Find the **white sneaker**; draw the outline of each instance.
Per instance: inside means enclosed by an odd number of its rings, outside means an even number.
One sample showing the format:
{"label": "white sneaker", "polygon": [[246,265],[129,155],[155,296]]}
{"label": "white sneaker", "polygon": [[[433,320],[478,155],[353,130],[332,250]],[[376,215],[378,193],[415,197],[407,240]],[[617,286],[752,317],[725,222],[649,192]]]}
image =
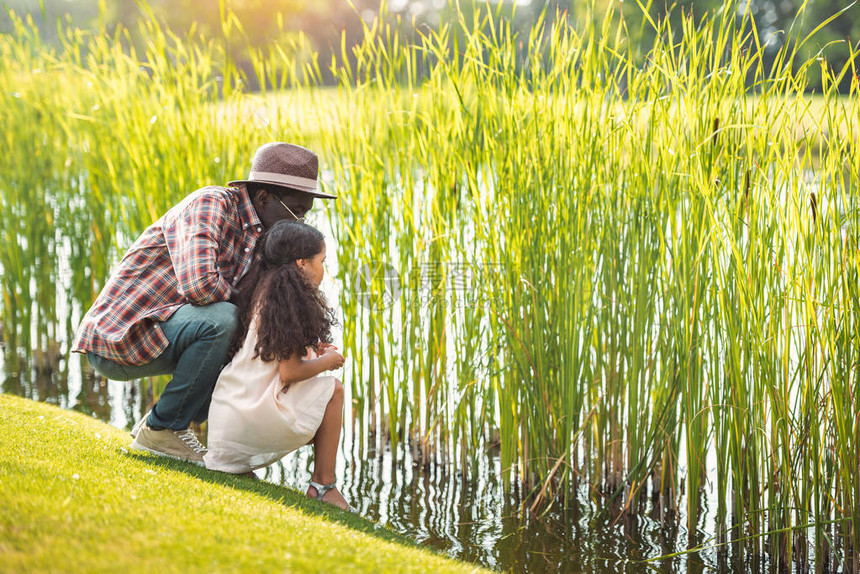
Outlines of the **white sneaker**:
{"label": "white sneaker", "polygon": [[155,430],[144,424],[131,445],[132,449],[145,451],[158,455],[186,461],[205,467],[203,456],[208,451],[198,440],[193,430],[189,428],[179,431],[169,429]]}

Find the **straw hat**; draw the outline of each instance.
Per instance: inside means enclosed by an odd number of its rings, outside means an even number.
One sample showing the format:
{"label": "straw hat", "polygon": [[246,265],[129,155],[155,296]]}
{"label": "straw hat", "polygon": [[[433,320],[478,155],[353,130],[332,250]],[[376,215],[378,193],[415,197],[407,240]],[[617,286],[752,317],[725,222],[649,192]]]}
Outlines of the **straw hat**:
{"label": "straw hat", "polygon": [[247,180],[239,180],[228,182],[230,186],[243,183],[255,183],[278,186],[306,193],[319,198],[336,198],[336,196],[318,191],[318,160],[317,155],[305,148],[297,145],[278,142],[265,144],[258,148],[253,159],[250,173]]}

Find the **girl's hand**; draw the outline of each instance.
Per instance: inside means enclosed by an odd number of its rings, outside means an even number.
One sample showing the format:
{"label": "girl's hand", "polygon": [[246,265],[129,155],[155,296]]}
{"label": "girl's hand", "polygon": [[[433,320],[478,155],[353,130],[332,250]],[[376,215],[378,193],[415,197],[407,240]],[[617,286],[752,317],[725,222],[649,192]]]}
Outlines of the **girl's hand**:
{"label": "girl's hand", "polygon": [[341,368],[345,362],[344,356],[333,345],[327,344],[322,345],[326,345],[323,349],[323,354],[319,357],[327,363],[327,370],[333,370]]}

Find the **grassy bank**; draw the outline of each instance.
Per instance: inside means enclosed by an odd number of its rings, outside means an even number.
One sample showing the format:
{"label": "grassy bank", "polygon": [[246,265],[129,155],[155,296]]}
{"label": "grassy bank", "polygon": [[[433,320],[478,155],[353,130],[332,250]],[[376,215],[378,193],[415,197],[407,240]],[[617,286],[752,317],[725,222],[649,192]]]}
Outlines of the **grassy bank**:
{"label": "grassy bank", "polygon": [[475,571],[480,569],[432,554],[387,531],[379,530],[362,518],[334,510],[295,491],[247,479],[201,469],[188,464],[127,452],[129,441],[127,433],[77,413],[7,395],[0,395],[0,542],[0,571],[68,571],[77,572],[114,571],[376,571]]}

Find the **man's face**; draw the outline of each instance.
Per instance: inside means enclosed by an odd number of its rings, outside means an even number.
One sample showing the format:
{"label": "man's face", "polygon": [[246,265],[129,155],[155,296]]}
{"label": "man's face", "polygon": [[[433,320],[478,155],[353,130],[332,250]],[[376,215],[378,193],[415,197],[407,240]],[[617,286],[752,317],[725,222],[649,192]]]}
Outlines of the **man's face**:
{"label": "man's face", "polygon": [[303,218],[313,205],[313,196],[304,193],[286,190],[268,189],[260,189],[254,195],[252,202],[264,228],[268,229],[280,220],[294,221]]}

